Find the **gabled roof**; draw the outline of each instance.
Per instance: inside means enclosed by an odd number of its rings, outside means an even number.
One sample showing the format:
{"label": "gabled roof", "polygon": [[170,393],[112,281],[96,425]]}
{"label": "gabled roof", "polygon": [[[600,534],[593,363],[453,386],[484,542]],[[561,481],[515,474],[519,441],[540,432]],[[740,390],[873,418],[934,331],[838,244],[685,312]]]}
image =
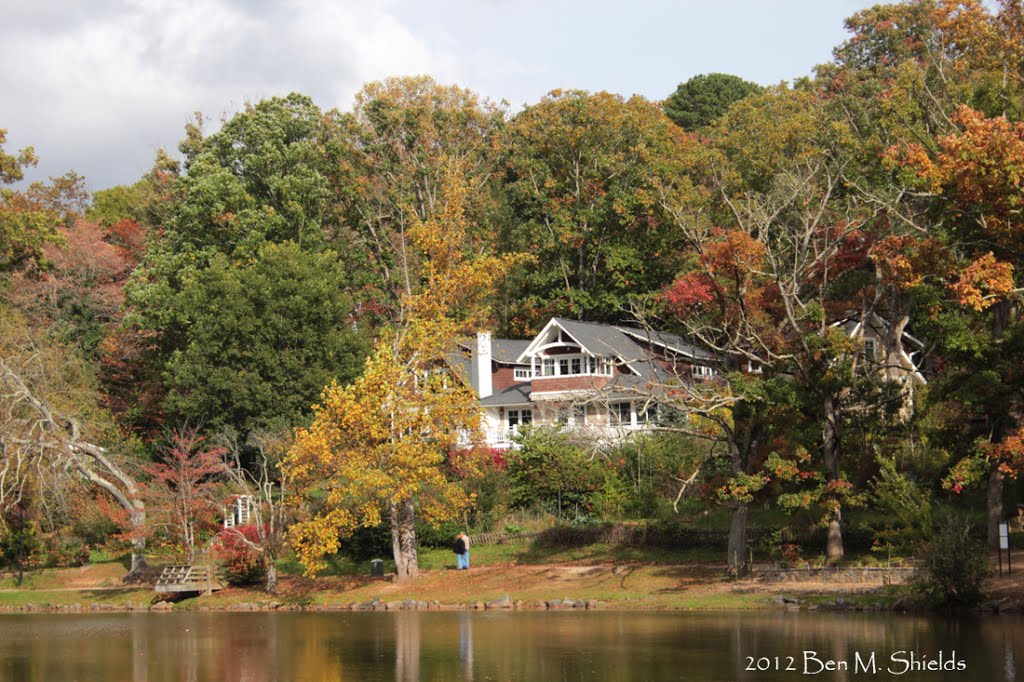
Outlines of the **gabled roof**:
{"label": "gabled roof", "polygon": [[546,345],[545,338],[554,327],[560,329],[585,351],[597,356],[613,358],[629,366],[634,372],[638,371],[631,364],[646,358],[646,354],[637,344],[613,327],[607,325],[582,322],[555,317],[551,319],[517,359],[521,362],[526,362],[528,357]]}
{"label": "gabled roof", "polygon": [[517,359],[525,364],[528,356],[543,346],[543,339],[554,326],[562,330],[586,351],[597,356],[616,358],[640,376],[652,375],[653,370],[644,366],[649,365],[650,355],[638,342],[659,346],[676,353],[698,360],[710,361],[714,358],[711,352],[697,346],[680,336],[624,326],[584,322],[555,317],[544,328],[529,344]]}

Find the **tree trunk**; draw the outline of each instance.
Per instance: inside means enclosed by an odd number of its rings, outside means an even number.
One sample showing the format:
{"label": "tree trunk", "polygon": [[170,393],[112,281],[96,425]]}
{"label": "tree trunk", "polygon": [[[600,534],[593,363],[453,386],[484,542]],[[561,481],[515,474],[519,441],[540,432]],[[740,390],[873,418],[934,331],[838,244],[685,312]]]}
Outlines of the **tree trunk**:
{"label": "tree trunk", "polygon": [[988,480],[987,497],[988,520],[987,527],[987,543],[990,549],[999,549],[999,524],[1003,522],[1004,513],[1003,506],[1003,498],[1004,476],[998,468],[993,468]]}
{"label": "tree trunk", "polygon": [[277,573],[276,564],[272,557],[268,557],[266,561],[266,576],[265,591],[269,594],[276,594],[277,584]]}
{"label": "tree trunk", "polygon": [[745,574],[749,569],[747,562],[747,528],[748,506],[745,502],[738,502],[733,505],[728,540],[728,574],[739,576]]}
{"label": "tree trunk", "polygon": [[418,573],[417,552],[415,529],[415,510],[412,498],[398,503],[392,501],[390,509],[393,551],[393,556],[396,564],[397,580],[402,582],[416,578]]}
{"label": "tree trunk", "polygon": [[132,527],[132,550],[130,571],[121,579],[126,583],[140,582],[145,579],[145,573],[148,568],[145,552],[146,546],[146,539],[143,533],[146,517],[144,503],[139,500],[135,500],[129,516]]}
{"label": "tree trunk", "polygon": [[844,550],[841,526],[841,508],[837,507],[832,514],[829,520],[826,550],[826,563],[833,564],[841,560],[844,555]]}
{"label": "tree trunk", "polygon": [[[839,481],[840,475],[839,465],[840,443],[838,424],[838,415],[832,395],[826,395],[823,404],[824,417],[823,434],[823,457],[827,483]],[[832,564],[841,560],[844,555],[844,551],[841,524],[842,509],[837,494],[832,492],[832,499],[826,501],[833,507],[828,519],[828,533],[826,549],[826,563]]]}

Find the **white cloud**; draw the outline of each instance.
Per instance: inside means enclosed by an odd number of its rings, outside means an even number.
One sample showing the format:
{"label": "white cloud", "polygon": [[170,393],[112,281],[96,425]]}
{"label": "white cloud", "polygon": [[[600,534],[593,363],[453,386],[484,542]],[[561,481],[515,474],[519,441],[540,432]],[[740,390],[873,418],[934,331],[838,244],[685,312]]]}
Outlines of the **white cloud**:
{"label": "white cloud", "polygon": [[199,110],[216,119],[248,101],[296,90],[310,95],[323,106],[349,106],[353,95],[365,82],[400,73],[432,73],[442,78],[457,71],[454,57],[436,54],[393,14],[369,3],[303,0],[287,4],[234,2],[227,0],[140,0],[88,16],[59,15],[54,5],[12,17],[0,29],[0,57],[7,66],[0,75],[0,91],[14,95],[0,99],[0,127],[8,128],[10,148],[33,144],[42,158],[41,175],[55,175],[71,168],[87,176],[93,189],[134,179],[147,168],[157,147],[174,147],[191,112]]}

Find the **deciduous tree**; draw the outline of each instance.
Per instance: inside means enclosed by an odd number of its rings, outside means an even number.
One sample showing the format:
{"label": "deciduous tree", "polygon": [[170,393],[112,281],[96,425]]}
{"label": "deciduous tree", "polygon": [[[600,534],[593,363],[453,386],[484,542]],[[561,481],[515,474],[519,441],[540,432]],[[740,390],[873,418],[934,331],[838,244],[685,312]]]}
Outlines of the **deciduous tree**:
{"label": "deciduous tree", "polygon": [[422,266],[415,292],[402,298],[402,316],[397,326],[379,339],[361,376],[346,388],[334,383],[325,390],[310,427],[296,430],[295,443],[285,461],[286,478],[316,507],[311,518],[294,525],[289,536],[307,572],[312,573],[322,566],[322,557],[338,550],[339,538],[361,526],[377,526],[385,515],[391,527],[393,552],[400,581],[417,575],[416,515],[432,522],[455,518],[471,503],[464,490],[445,476],[444,464],[449,452],[463,439],[478,440],[480,414],[472,388],[446,369],[446,358],[459,336],[484,321],[485,305],[495,281],[509,267],[509,260],[465,253],[465,187],[461,175],[452,174],[435,217],[415,223],[409,232]]}

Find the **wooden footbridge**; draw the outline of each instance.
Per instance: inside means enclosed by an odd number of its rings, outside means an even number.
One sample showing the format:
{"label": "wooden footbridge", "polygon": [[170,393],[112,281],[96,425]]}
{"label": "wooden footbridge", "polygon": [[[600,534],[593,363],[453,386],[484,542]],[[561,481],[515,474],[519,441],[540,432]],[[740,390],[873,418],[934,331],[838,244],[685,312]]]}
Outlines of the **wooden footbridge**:
{"label": "wooden footbridge", "polygon": [[210,594],[214,591],[224,589],[224,586],[217,577],[211,565],[178,565],[165,567],[156,582],[155,589],[157,593],[200,592],[204,594]]}

